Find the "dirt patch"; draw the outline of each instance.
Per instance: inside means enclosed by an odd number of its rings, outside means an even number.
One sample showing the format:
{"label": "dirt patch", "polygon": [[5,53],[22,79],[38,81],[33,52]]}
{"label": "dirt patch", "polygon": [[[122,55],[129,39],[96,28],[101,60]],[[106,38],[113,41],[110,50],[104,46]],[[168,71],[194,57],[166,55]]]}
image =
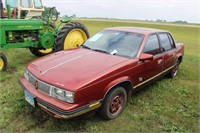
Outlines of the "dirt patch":
{"label": "dirt patch", "polygon": [[17,67],[10,67],[8,71],[9,71],[10,74],[13,74],[17,72],[17,70],[18,72]]}

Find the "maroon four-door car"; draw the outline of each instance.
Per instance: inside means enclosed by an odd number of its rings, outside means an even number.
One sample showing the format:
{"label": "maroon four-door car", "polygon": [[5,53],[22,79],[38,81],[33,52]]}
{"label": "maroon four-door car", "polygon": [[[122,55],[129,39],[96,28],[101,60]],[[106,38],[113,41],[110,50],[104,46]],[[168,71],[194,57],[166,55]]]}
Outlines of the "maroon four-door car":
{"label": "maroon four-door car", "polygon": [[176,76],[178,72],[179,65],[182,61],[184,52],[184,46],[180,43],[176,44],[171,34],[167,31],[153,29],[129,27],[118,27],[114,28],[107,28],[97,33],[83,44],[81,48],[63,51],[52,54],[36,60],[27,65],[24,76],[19,79],[19,83],[23,89],[26,101],[34,107],[39,106],[48,113],[58,118],[70,118],[84,114],[88,112],[93,112],[97,111],[104,119],[111,119],[115,118],[121,114],[132,92],[142,87],[160,77],[167,75],[172,78]]}

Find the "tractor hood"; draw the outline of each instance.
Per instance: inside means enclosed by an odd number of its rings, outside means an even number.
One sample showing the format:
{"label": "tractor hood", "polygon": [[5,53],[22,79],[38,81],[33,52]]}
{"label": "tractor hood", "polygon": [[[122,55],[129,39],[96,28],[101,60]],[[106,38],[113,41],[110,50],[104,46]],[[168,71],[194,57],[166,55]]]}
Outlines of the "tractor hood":
{"label": "tractor hood", "polygon": [[129,59],[104,53],[89,50],[81,48],[80,49],[76,49],[58,52],[42,58],[38,59],[34,61],[30,64],[28,66],[28,70],[39,79],[45,82],[59,87],[59,86],[69,90],[75,91],[75,90],[80,88],[89,83],[91,79],[97,79],[96,75],[103,74],[104,71],[125,61]]}

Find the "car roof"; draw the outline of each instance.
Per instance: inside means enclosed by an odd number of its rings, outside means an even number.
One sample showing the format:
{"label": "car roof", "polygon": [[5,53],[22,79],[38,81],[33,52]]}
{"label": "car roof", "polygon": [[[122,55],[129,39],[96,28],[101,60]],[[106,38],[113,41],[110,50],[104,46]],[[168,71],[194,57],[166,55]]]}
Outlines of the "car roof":
{"label": "car roof", "polygon": [[121,31],[130,32],[142,34],[146,34],[145,35],[154,33],[163,32],[168,32],[168,31],[157,29],[146,28],[136,27],[114,27],[110,28],[106,28],[105,30],[110,30]]}

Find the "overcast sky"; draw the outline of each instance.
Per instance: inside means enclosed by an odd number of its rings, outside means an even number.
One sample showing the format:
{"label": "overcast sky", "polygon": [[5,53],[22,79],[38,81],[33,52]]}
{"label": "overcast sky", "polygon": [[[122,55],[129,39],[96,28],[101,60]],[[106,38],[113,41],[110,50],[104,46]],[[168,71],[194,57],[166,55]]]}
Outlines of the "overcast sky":
{"label": "overcast sky", "polygon": [[48,7],[55,6],[61,13],[61,15],[71,15],[76,14],[76,16],[81,17],[98,17],[111,18],[130,19],[147,20],[145,19],[151,20],[164,19],[162,20],[173,21],[180,20],[187,21],[191,23],[200,23],[200,0],[43,0],[45,6],[50,6]]}
{"label": "overcast sky", "polygon": [[113,18],[128,19],[147,20],[145,19],[151,20],[155,20],[160,19],[170,21],[174,21],[179,20],[186,21],[192,23],[200,23],[200,0],[43,0],[45,6],[51,7],[55,6],[61,14],[61,16],[65,15],[69,15],[70,16],[74,14],[78,17],[96,17]]}

